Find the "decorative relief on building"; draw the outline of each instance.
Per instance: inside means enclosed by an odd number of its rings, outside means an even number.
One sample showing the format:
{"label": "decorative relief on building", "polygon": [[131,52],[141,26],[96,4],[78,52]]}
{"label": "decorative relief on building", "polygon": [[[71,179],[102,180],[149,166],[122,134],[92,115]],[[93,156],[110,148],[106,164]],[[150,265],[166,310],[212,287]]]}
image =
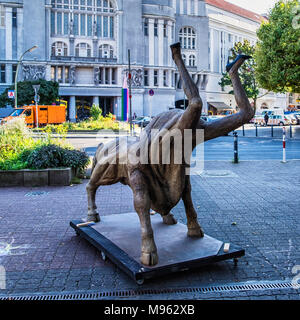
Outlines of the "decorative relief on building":
{"label": "decorative relief on building", "polygon": [[76,72],[76,67],[74,66],[70,66],[70,84],[73,85],[75,84],[76,80],[76,74],[75,76]]}
{"label": "decorative relief on building", "polygon": [[94,70],[94,83],[95,85],[99,85],[100,81],[100,71],[99,67],[95,67]]}
{"label": "decorative relief on building", "polygon": [[46,68],[45,66],[37,65],[23,65],[22,69],[23,73],[23,77],[24,81],[30,81],[42,79],[45,79],[46,75]]}
{"label": "decorative relief on building", "polygon": [[[142,69],[133,69],[131,70],[132,78],[132,86],[135,87],[141,87],[143,83],[143,73]],[[130,70],[126,69],[124,71],[123,69],[123,74],[125,74],[128,80],[128,84],[129,86],[129,79],[128,79],[129,71]]]}

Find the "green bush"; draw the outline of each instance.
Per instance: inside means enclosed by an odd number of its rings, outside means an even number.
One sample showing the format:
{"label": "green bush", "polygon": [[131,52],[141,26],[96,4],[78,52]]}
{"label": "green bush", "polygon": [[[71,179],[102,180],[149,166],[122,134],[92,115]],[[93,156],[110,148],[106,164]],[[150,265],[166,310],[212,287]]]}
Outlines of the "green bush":
{"label": "green bush", "polygon": [[34,150],[28,154],[26,150],[24,155],[22,155],[23,159],[27,157],[26,161],[29,169],[44,169],[51,168],[70,167],[79,173],[84,172],[89,163],[89,157],[86,153],[77,150],[73,150],[61,147],[57,145],[50,144],[48,145],[42,146]]}
{"label": "green bush", "polygon": [[92,108],[91,106],[91,111],[90,111],[92,119],[96,121],[101,119],[100,118],[102,115],[102,111],[100,107],[98,106],[100,105],[93,104]]}
{"label": "green bush", "polygon": [[25,123],[24,119],[20,118],[8,122],[0,127],[0,170],[42,169],[66,167],[72,167],[76,173],[82,174],[89,163],[89,158],[86,153],[75,150],[69,145],[64,142],[64,138],[65,130],[63,126],[56,128],[56,133],[60,133],[60,139],[53,139],[51,135],[51,128],[48,129],[44,138],[36,140],[31,137],[30,132]]}

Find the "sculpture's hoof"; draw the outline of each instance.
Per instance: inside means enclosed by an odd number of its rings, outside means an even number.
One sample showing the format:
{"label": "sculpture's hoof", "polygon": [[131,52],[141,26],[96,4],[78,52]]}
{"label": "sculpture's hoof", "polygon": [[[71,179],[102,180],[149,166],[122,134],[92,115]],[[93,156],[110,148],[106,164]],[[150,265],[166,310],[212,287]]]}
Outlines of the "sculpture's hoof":
{"label": "sculpture's hoof", "polygon": [[181,55],[181,45],[179,41],[178,43],[172,44],[170,47],[172,51],[172,54],[173,60],[174,58],[177,53],[180,57]]}
{"label": "sculpture's hoof", "polygon": [[163,223],[167,225],[173,225],[177,224],[177,220],[174,218],[173,214],[169,213],[171,214],[169,214],[165,216],[163,216]]}
{"label": "sculpture's hoof", "polygon": [[226,67],[226,71],[229,72],[236,63],[241,59],[247,60],[253,57],[249,56],[250,55],[238,55],[236,59],[231,63],[229,63]]}
{"label": "sculpture's hoof", "polygon": [[148,266],[153,266],[157,264],[158,262],[158,256],[157,252],[146,253],[142,252],[141,259],[140,259],[142,264]]}
{"label": "sculpture's hoof", "polygon": [[87,217],[87,222],[93,222],[97,223],[101,221],[100,216],[97,212],[96,214],[89,214]]}
{"label": "sculpture's hoof", "polygon": [[202,238],[204,237],[204,233],[201,227],[199,226],[200,227],[192,228],[188,229],[188,235],[189,237]]}

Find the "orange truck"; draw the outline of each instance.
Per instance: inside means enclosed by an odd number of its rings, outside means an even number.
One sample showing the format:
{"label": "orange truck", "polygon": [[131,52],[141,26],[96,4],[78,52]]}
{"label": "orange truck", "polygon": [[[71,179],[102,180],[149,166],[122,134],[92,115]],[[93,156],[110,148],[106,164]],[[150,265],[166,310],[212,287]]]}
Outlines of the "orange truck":
{"label": "orange truck", "polygon": [[45,126],[48,124],[60,124],[66,122],[66,106],[64,105],[56,106],[58,105],[40,105],[36,108],[35,104],[30,106],[26,106],[17,108],[6,118],[2,119],[1,124],[3,124],[9,121],[18,117],[24,116],[28,127],[32,128],[36,127],[37,119],[37,108],[38,110],[38,119],[39,127]]}

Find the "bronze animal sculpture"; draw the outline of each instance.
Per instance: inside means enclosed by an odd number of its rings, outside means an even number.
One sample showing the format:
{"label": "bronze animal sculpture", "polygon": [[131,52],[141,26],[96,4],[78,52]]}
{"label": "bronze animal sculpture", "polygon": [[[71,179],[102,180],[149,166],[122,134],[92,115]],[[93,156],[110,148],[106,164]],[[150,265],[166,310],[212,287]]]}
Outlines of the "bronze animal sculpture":
{"label": "bronze animal sculpture", "polygon": [[150,210],[152,209],[161,215],[164,223],[170,225],[178,223],[170,211],[178,204],[181,198],[184,203],[187,219],[188,237],[203,237],[204,233],[198,222],[197,214],[192,203],[190,178],[185,171],[189,165],[186,161],[181,164],[176,164],[172,156],[170,164],[151,164],[151,154],[147,165],[140,162],[131,164],[119,160],[135,153],[139,148],[146,145],[150,147],[153,139],[150,135],[151,130],[155,129],[162,133],[164,129],[168,130],[177,129],[181,131],[192,129],[192,148],[196,147],[195,129],[204,129],[204,141],[212,139],[227,134],[243,125],[253,118],[254,112],[250,104],[240,80],[238,72],[239,68],[249,56],[239,55],[236,60],[227,66],[227,70],[231,78],[237,104],[241,110],[237,113],[213,122],[208,123],[201,119],[202,103],[198,89],[189,74],[182,59],[180,42],[171,46],[173,60],[176,64],[183,82],[184,90],[189,102],[188,108],[184,111],[180,110],[165,112],[154,118],[146,128],[138,141],[134,141],[124,148],[119,142],[114,146],[117,156],[117,161],[113,164],[106,160],[110,158],[109,147],[100,144],[95,156],[91,178],[87,186],[88,202],[88,221],[100,222],[100,217],[96,210],[95,198],[98,187],[102,185],[110,185],[120,182],[130,187],[133,192],[134,206],[140,220],[142,245],[141,250],[141,261],[144,265],[151,266],[158,264],[158,256],[150,218]]}

